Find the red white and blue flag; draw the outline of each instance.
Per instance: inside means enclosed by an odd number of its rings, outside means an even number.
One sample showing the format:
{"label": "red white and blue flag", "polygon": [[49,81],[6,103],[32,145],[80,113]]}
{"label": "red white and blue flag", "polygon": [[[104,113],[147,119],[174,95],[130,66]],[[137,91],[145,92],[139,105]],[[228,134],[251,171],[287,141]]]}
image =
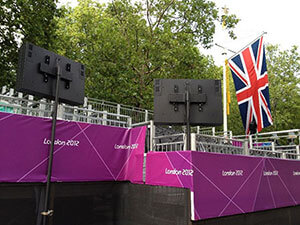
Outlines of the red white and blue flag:
{"label": "red white and blue flag", "polygon": [[228,60],[235,86],[237,99],[242,119],[246,134],[250,134],[250,123],[256,122],[257,132],[259,132],[265,127],[272,125],[272,119],[270,107],[269,97],[268,78],[264,45],[263,44],[263,36],[261,36]]}

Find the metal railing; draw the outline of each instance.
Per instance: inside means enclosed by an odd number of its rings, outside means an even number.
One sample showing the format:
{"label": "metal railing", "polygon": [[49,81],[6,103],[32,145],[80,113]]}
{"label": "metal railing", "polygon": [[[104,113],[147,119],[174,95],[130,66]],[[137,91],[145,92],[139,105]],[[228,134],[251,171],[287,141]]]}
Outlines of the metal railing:
{"label": "metal railing", "polygon": [[[156,128],[152,120],[153,116],[152,111],[101,100],[86,98],[82,107],[75,107],[64,104],[60,104],[58,110],[58,118],[66,120],[122,127],[131,127],[147,125],[148,129],[146,140],[146,151],[178,151],[186,150],[186,133],[181,133],[162,135],[156,136],[155,133]],[[257,135],[243,136],[238,136],[232,137],[232,132],[216,132],[215,128],[197,128],[197,133],[192,133],[191,138],[191,150],[197,151],[230,154],[270,157],[299,160],[300,158],[299,144],[293,144],[293,140],[297,140],[296,142],[300,143],[300,129],[263,133]],[[53,102],[45,99],[36,100],[33,96],[29,95],[22,96],[24,93],[16,92],[12,89],[7,90],[3,86],[0,96],[0,111],[42,117],[51,117]],[[283,138],[287,138],[292,141],[292,145],[278,145],[276,141]]]}
{"label": "metal railing", "polygon": [[[204,152],[227,154],[242,155],[264,157],[281,158],[283,159],[300,160],[300,156],[299,145],[294,145],[276,146],[271,141],[268,145],[264,142],[265,146],[258,143],[252,144],[252,147],[250,147],[249,139],[243,139],[233,138],[203,134],[191,133],[191,149],[186,149],[186,133],[179,133],[181,134],[164,135],[153,137],[153,148],[150,149],[153,151],[181,151],[188,150]],[[151,125],[149,129],[155,129],[155,125]]]}
{"label": "metal railing", "polygon": [[[101,111],[93,109],[92,105],[88,105],[87,99],[85,99],[85,106],[81,107],[71,106],[64,104],[59,104],[58,109],[58,119],[98,124],[113,126],[124,127],[131,127],[132,121],[130,116],[107,111]],[[53,101],[42,99],[37,100],[31,95],[24,95],[20,92],[15,92],[14,89],[10,89],[7,92],[5,87],[3,87],[0,96],[0,111],[5,112],[33,116],[51,118],[52,110],[54,105]]]}
{"label": "metal railing", "polygon": [[123,127],[130,127],[131,125],[131,119],[129,116],[121,115],[104,111],[99,111],[91,109],[88,109],[76,107],[61,104],[59,108],[60,114],[59,112],[59,117],[60,117],[65,120],[76,121],[84,122],[89,123],[105,125]]}
{"label": "metal railing", "polygon": [[248,139],[251,147],[256,143],[274,143],[275,147],[277,145],[286,145],[279,142],[283,142],[285,143],[289,142],[294,145],[294,141],[298,142],[299,145],[300,143],[300,129],[292,129],[290,130],[285,130],[269,132],[254,134],[248,136],[244,135],[242,135],[234,136],[234,138],[244,139]]}
{"label": "metal railing", "polygon": [[137,123],[146,122],[152,120],[153,120],[153,116],[154,114],[152,110],[149,110],[131,106],[122,104],[120,104],[108,101],[100,100],[92,98],[87,98],[87,104],[92,106],[93,109],[100,111],[105,111],[117,114],[124,115],[128,116],[132,118],[132,123]]}
{"label": "metal railing", "polygon": [[233,139],[224,137],[207,135],[199,134],[194,134],[196,135],[192,135],[192,142],[195,142],[195,146],[193,150],[204,152],[222,153],[227,154],[233,154],[246,155],[248,150],[247,146],[247,142],[243,141],[244,140]]}
{"label": "metal railing", "polygon": [[159,136],[154,137],[153,139],[154,144],[153,145],[153,150],[156,151],[178,151],[182,150],[186,148],[185,145],[186,143],[185,138],[185,134],[181,133],[179,134],[174,134]]}
{"label": "metal railing", "polygon": [[209,135],[214,136],[220,136],[232,138],[232,131],[216,131],[215,127],[201,127],[197,126],[197,134]]}

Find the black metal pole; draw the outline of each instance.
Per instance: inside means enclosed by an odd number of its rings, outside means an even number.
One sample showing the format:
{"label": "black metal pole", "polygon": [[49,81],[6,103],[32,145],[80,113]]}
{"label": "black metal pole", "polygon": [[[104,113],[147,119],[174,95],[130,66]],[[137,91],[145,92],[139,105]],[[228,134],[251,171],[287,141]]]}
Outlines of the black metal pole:
{"label": "black metal pole", "polygon": [[190,118],[190,95],[188,86],[188,82],[186,85],[186,91],[185,95],[186,99],[185,98],[186,106],[186,126],[187,140],[187,144],[186,148],[188,148],[185,150],[191,150],[191,135]]}
{"label": "black metal pole", "polygon": [[50,149],[48,166],[47,179],[46,188],[45,199],[44,210],[41,214],[43,215],[43,225],[47,225],[48,217],[53,215],[53,210],[50,210],[49,207],[50,189],[51,185],[52,167],[53,157],[54,147],[56,128],[57,114],[59,95],[59,83],[60,79],[61,71],[59,63],[59,59],[57,59],[56,62],[57,63],[56,80],[55,99],[52,117],[51,139],[51,144]]}

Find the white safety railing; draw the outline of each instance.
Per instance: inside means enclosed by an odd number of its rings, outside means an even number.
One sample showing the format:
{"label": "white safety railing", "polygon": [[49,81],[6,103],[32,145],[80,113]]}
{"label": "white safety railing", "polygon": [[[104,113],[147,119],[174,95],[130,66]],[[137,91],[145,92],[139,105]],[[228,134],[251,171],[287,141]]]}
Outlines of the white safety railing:
{"label": "white safety railing", "polygon": [[152,110],[149,110],[140,108],[112,102],[108,101],[100,100],[92,98],[87,98],[87,104],[92,106],[93,109],[100,111],[107,111],[112,113],[124,115],[128,116],[132,118],[132,123],[136,123],[147,122],[151,120],[153,120],[153,116],[154,114]]}
{"label": "white safety railing", "polygon": [[[198,133],[191,133],[191,149],[186,149],[186,134],[184,133],[168,135],[154,136],[149,142],[154,144],[150,149],[152,151],[181,151],[188,150],[205,152],[226,154],[243,155],[251,156],[268,157],[287,159],[296,160],[300,160],[300,154],[299,145],[287,145],[277,146],[272,142],[255,142],[250,144],[250,140],[248,139],[230,138],[227,132],[228,136],[222,136],[210,135],[204,134],[202,132]],[[148,126],[153,135],[155,127],[152,122],[152,126]]]}
{"label": "white safety railing", "polygon": [[207,135],[200,134],[196,134],[194,140],[193,139],[191,140],[196,142],[195,147],[196,145],[196,148],[191,150],[194,150],[204,152],[222,153],[227,154],[234,154],[247,155],[248,153],[248,145],[246,141],[224,137]]}
{"label": "white safety railing", "polygon": [[111,126],[126,127],[130,127],[131,125],[131,118],[128,116],[112,113],[105,111],[99,111],[91,109],[92,108],[88,109],[70,106],[62,104],[61,104],[59,108],[60,114],[59,112],[59,117],[66,120],[77,121],[89,123],[107,125]]}
{"label": "white safety railing", "polygon": [[[37,100],[31,95],[24,95],[20,92],[15,92],[14,89],[9,89],[8,92],[4,86],[1,91],[0,98],[0,112],[5,112],[18,114],[22,114],[32,116],[51,118],[52,110],[54,105],[53,101],[42,99]],[[85,106],[81,107],[71,106],[64,104],[59,104],[58,109],[58,119],[83,122],[106,125],[112,126],[125,127],[130,127],[132,123],[131,117],[127,115],[123,115],[107,111],[99,111],[92,108],[92,105],[88,105],[87,99],[85,97]]]}
{"label": "white safety railing", "polygon": [[300,143],[300,129],[293,129],[289,130],[285,130],[269,132],[254,134],[248,136],[244,135],[234,136],[234,138],[244,139],[248,139],[250,144],[251,149],[254,146],[259,148],[259,144],[267,148],[266,144],[271,144],[271,150],[272,149],[277,146],[287,145],[286,144],[292,145],[296,144],[293,142],[298,142],[299,145]]}
{"label": "white safety railing", "polygon": [[[58,108],[58,118],[65,120],[76,121],[122,127],[131,127],[147,125],[148,129],[146,140],[146,151],[175,151],[190,150],[206,152],[255,156],[270,157],[299,160],[300,156],[299,146],[300,140],[300,129],[263,133],[247,136],[233,136],[230,131],[225,133],[216,131],[214,127],[208,128],[197,127],[197,133],[191,133],[191,149],[186,149],[187,138],[185,133],[177,133],[157,136],[155,133],[156,128],[152,120],[153,116],[152,111],[110,102],[93,99],[85,98],[83,107],[75,107],[64,104],[60,104]],[[36,99],[32,96],[28,95],[3,87],[0,96],[0,111],[12,113],[51,118],[53,102],[45,99]],[[286,143],[288,139],[288,145],[279,143]],[[165,127],[162,131],[166,131]]]}
{"label": "white safety railing", "polygon": [[185,134],[181,133],[177,134],[175,134],[159,136],[154,137],[153,143],[154,141],[153,150],[156,151],[178,151],[186,149],[186,147]]}

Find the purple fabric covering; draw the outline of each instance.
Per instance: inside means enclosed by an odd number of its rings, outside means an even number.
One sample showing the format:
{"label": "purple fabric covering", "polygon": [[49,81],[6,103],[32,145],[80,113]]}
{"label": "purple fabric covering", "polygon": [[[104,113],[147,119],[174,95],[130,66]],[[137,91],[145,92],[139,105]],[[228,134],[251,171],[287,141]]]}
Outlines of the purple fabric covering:
{"label": "purple fabric covering", "polygon": [[[142,127],[130,129],[105,126],[75,122],[70,122],[58,120],[57,123],[55,143],[53,165],[52,181],[102,181],[127,180],[139,183],[143,181],[143,176],[142,172],[145,137],[146,127]],[[1,145],[0,154],[0,182],[45,182],[46,178],[48,161],[48,156],[50,148],[51,124],[51,120],[49,119],[26,116],[6,113],[0,113],[0,141]]]}
{"label": "purple fabric covering", "polygon": [[191,189],[192,202],[192,219],[196,220],[223,216],[251,212],[300,204],[300,161],[277,159],[219,154],[189,151],[183,152],[152,152],[147,154],[146,184],[182,187]]}

